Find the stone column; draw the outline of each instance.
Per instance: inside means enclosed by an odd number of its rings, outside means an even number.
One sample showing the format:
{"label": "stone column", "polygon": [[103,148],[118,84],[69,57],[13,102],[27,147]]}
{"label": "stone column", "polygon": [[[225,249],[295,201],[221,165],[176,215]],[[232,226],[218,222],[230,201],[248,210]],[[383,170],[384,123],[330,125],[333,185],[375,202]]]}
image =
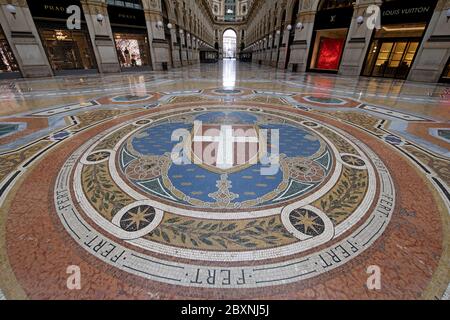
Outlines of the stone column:
{"label": "stone column", "polygon": [[151,10],[146,9],[144,10],[148,34],[150,50],[151,54],[152,66],[153,70],[157,70],[158,71],[163,70],[163,65],[166,64],[168,69],[170,66],[170,51],[168,41],[165,39],[164,26],[158,26],[158,22],[163,21],[163,18],[159,9],[157,2],[151,2]]}
{"label": "stone column", "polygon": [[273,54],[274,46],[272,32],[268,37],[267,39],[268,43],[267,59],[266,64],[269,66],[271,66],[272,62],[272,58]]}
{"label": "stone column", "polygon": [[280,50],[279,45],[281,34],[282,33],[278,34],[276,31],[275,33],[275,38],[273,47],[272,52],[271,66],[273,67],[277,67],[277,63],[279,48]]}
{"label": "stone column", "polygon": [[199,63],[199,56],[198,45],[198,41],[199,41],[197,37],[194,37],[196,38],[192,40],[193,48],[193,61],[195,64]]}
{"label": "stone column", "polygon": [[181,66],[180,47],[180,45],[177,40],[177,34],[176,21],[172,20],[170,20],[171,25],[172,23],[172,28],[170,29],[172,45],[172,53],[171,51],[172,57],[173,67],[176,68]]}
{"label": "stone column", "polygon": [[261,43],[259,46],[258,60],[258,64],[259,63],[263,64],[264,60],[264,55],[265,49],[264,51],[265,46],[264,43],[264,39],[261,39],[262,42]]}
{"label": "stone column", "polygon": [[180,27],[179,31],[181,43],[181,55],[182,65],[188,65],[187,46],[185,31],[181,28]]}
{"label": "stone column", "polygon": [[[32,17],[26,1],[24,0],[0,0],[0,21],[12,51],[18,64],[23,77],[45,77],[52,76],[53,73]],[[9,3],[16,7],[16,14],[14,15],[8,12],[6,7]]]}
{"label": "stone column", "polygon": [[279,52],[278,68],[280,69],[284,69],[286,65],[286,63],[288,44],[290,31],[286,29],[282,31],[282,35],[283,37],[281,45],[279,49],[280,53]]}
{"label": "stone column", "polygon": [[440,0],[437,5],[421,45],[419,48],[407,80],[433,82],[438,82],[442,74],[450,55],[450,19],[446,18],[446,13],[450,6],[450,0]]}
{"label": "stone column", "polygon": [[192,50],[192,36],[190,32],[186,32],[186,41],[187,59],[189,65],[191,65],[193,63]]}
{"label": "stone column", "polygon": [[[371,40],[373,32],[373,29],[369,29],[367,25],[367,18],[365,16],[366,10],[370,5],[376,5],[381,6],[382,2],[381,0],[360,0],[355,6],[352,20],[342,58],[338,74],[352,76],[358,76],[361,74],[363,66]],[[357,19],[360,15],[366,18],[362,24],[357,24]]]}
{"label": "stone column", "polygon": [[[98,67],[99,72],[104,73],[120,72],[121,70],[117,55],[117,51],[115,45],[112,33],[110,22],[107,11],[107,5],[99,0],[86,0],[81,2],[90,36],[91,41]],[[103,17],[103,21],[98,21],[97,16],[100,13]]]}
{"label": "stone column", "polygon": [[257,44],[253,44],[252,47],[252,63],[257,63]]}
{"label": "stone column", "polygon": [[269,65],[270,63],[270,52],[271,50],[270,45],[270,41],[268,36],[267,35],[264,39],[264,53],[263,64],[265,65]]}
{"label": "stone column", "polygon": [[[316,10],[311,8],[302,8],[305,10],[300,12],[298,16],[297,20],[292,26],[295,30],[295,37],[290,49],[290,56],[288,69],[292,70],[293,64],[298,64],[297,72],[306,72],[307,66],[308,56],[310,49],[314,27],[314,22],[315,18]],[[303,24],[303,28],[296,28],[296,24],[300,22]],[[313,2],[308,2],[311,4]]]}

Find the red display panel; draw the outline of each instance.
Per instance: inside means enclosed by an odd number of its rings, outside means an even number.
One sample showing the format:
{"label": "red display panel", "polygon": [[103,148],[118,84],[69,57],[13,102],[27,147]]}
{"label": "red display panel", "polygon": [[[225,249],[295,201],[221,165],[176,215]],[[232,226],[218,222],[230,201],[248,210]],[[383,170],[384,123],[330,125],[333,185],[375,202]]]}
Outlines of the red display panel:
{"label": "red display panel", "polygon": [[338,69],[341,56],[345,42],[344,38],[340,39],[328,38],[320,38],[320,45],[318,55],[316,68],[320,69],[331,70],[336,70]]}

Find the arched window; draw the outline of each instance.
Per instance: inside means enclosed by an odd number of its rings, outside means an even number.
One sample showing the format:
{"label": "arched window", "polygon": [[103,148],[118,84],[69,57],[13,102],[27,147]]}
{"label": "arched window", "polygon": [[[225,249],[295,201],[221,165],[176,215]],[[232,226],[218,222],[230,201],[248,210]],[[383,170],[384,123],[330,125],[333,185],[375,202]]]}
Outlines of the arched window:
{"label": "arched window", "polygon": [[319,5],[318,7],[318,11],[333,9],[346,8],[353,7],[354,0],[322,0]]}
{"label": "arched window", "polygon": [[234,21],[236,16],[236,1],[234,0],[225,0],[225,12],[224,17],[225,21]]}
{"label": "arched window", "polygon": [[107,4],[110,5],[119,6],[136,9],[143,9],[141,2],[141,0],[107,0]]}

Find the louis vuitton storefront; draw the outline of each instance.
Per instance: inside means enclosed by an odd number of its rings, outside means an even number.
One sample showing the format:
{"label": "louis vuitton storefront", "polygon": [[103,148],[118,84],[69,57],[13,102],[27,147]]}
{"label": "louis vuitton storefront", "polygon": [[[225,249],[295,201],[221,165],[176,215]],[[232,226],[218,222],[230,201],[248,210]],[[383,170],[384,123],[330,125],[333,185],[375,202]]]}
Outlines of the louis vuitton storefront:
{"label": "louis vuitton storefront", "polygon": [[[78,71],[98,72],[95,58],[90,40],[89,33],[84,17],[81,4],[79,0],[54,0],[34,1],[28,0],[28,4],[50,64],[55,73],[64,73]],[[80,28],[69,29],[67,25],[67,21],[71,14],[66,12],[67,8],[73,5],[78,6],[81,10],[81,19]]]}
{"label": "louis vuitton storefront", "polygon": [[309,58],[308,67],[308,71],[316,71],[337,73],[338,72],[345,44],[353,13],[353,1],[349,0],[340,0],[336,1],[322,0],[319,4],[315,19],[312,41]]}
{"label": "louis vuitton storefront", "polygon": [[404,1],[397,0],[393,1],[384,1],[381,10],[381,28],[374,31],[373,37],[366,58],[363,70],[362,75],[369,76],[402,79],[406,79],[412,66],[426,30],[434,11],[437,0],[432,0],[426,1],[416,0]]}

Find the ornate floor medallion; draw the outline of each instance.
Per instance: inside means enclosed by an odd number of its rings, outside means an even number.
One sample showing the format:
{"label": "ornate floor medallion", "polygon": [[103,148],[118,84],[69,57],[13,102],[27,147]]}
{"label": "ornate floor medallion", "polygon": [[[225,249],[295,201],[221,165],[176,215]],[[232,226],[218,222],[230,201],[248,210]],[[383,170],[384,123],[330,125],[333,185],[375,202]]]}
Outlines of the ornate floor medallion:
{"label": "ornate floor medallion", "polygon": [[[397,112],[392,119],[375,106],[368,111],[363,103],[349,98],[319,95],[311,93],[279,92],[241,88],[233,90],[210,87],[206,89],[101,96],[82,110],[71,108],[68,114],[51,113],[49,125],[64,122],[66,127],[30,132],[36,138],[18,135],[20,148],[8,144],[0,157],[0,200],[7,215],[5,226],[5,257],[18,284],[26,297],[37,298],[73,297],[84,298],[148,298],[148,292],[157,292],[161,298],[425,298],[441,297],[448,284],[448,239],[444,223],[448,217],[448,159],[420,143],[427,139],[441,148],[445,143],[446,124],[429,122],[418,130],[418,118]],[[80,266],[86,289],[68,293],[65,286],[67,265]],[[369,266],[381,267],[385,291],[369,291],[365,285]],[[407,128],[411,121],[411,132],[401,135],[398,128]],[[430,135],[422,139],[413,139],[417,132]],[[50,279],[37,284],[38,274]],[[32,116],[27,124],[34,129]],[[16,131],[7,137],[14,140]],[[155,104],[148,109],[148,100]]]}
{"label": "ornate floor medallion", "polygon": [[[123,123],[101,133],[83,145],[71,155],[59,174],[55,190],[55,206],[65,228],[83,248],[102,260],[132,274],[164,283],[214,288],[223,287],[257,287],[295,282],[322,274],[349,261],[365,250],[381,235],[388,224],[395,204],[395,192],[390,174],[380,158],[362,142],[338,129],[302,115],[269,108],[260,109],[239,107],[233,109],[218,105],[200,109],[183,109],[172,115],[145,117]],[[335,262],[328,254],[336,247],[342,248],[345,258]],[[210,149],[210,163],[200,158],[203,153]],[[214,281],[206,279],[211,272],[218,274]],[[231,262],[244,264],[238,267],[226,267]]]}

